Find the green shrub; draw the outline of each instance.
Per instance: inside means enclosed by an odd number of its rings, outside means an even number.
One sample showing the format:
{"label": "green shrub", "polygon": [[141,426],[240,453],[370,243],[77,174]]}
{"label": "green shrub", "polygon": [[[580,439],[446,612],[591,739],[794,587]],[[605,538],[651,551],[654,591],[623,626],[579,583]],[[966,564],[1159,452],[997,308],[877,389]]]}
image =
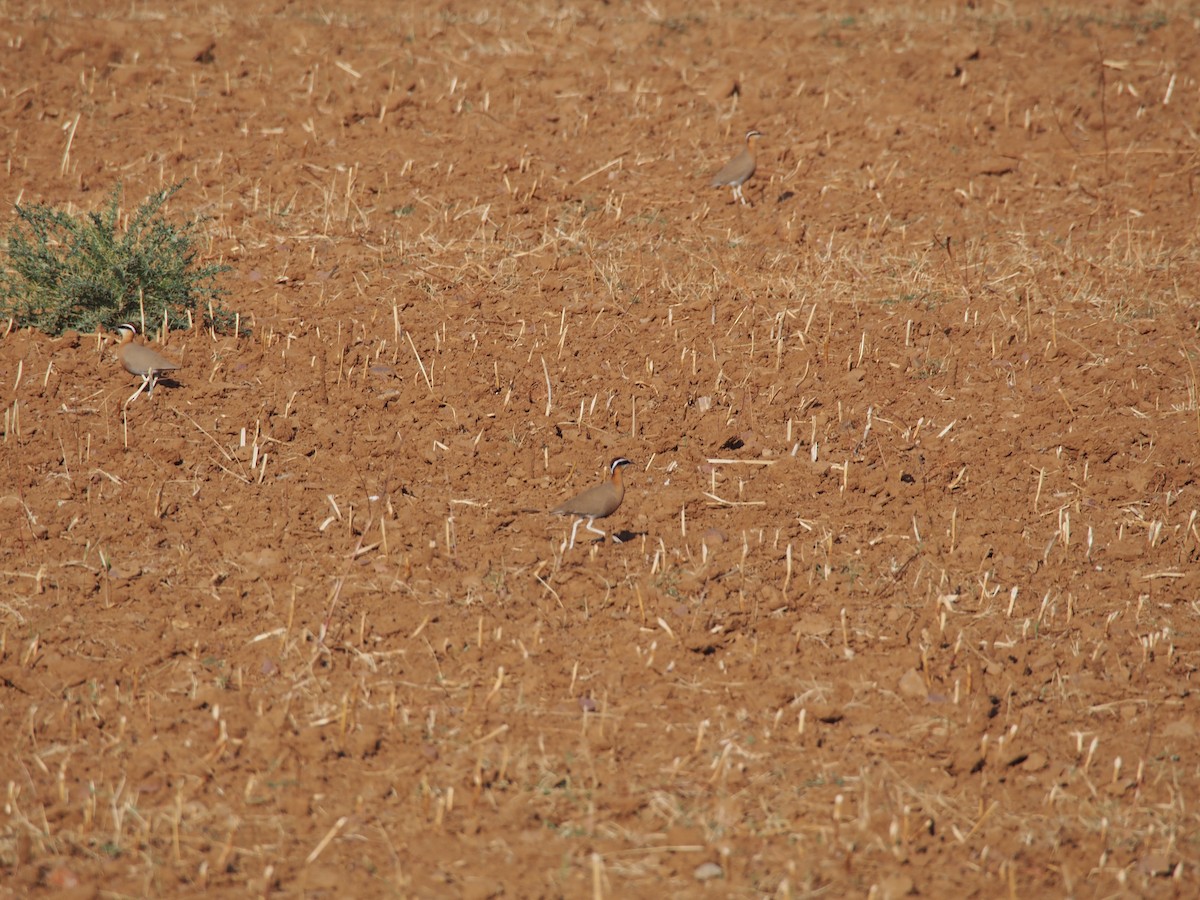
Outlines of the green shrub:
{"label": "green shrub", "polygon": [[9,234],[0,277],[0,318],[13,318],[19,327],[31,326],[53,336],[69,329],[86,332],[128,321],[153,326],[166,318],[172,328],[188,327],[190,309],[198,320],[222,330],[232,324],[233,315],[215,303],[225,292],[216,285],[217,276],[230,267],[213,264],[198,266],[193,239],[200,223],[191,219],[181,226],[172,225],[161,214],[162,207],[182,185],[178,184],[150,195],[130,218],[124,231],[118,230],[120,186],[114,188],[108,205],[99,211],[76,217],[44,205],[16,206],[17,219]]}

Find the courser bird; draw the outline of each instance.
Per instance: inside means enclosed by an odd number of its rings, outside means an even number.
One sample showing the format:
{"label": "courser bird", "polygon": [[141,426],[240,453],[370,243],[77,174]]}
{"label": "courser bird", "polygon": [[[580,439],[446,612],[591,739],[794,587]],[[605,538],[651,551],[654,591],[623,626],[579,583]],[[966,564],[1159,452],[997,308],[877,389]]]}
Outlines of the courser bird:
{"label": "courser bird", "polygon": [[618,509],[622,502],[624,494],[624,487],[621,475],[621,468],[631,464],[631,460],[619,456],[609,464],[609,479],[586,490],[549,511],[555,515],[570,515],[576,517],[571,533],[568,550],[573,549],[580,524],[586,522],[587,529],[603,538],[608,537],[605,532],[595,527],[595,520],[608,517]]}
{"label": "courser bird", "polygon": [[180,368],[179,364],[173,362],[154,350],[140,343],[133,343],[138,329],[133,325],[126,322],[116,327],[122,336],[117,349],[117,356],[125,370],[131,374],[141,376],[142,382],[137,391],[126,401],[126,405],[132,402],[145,390],[148,396],[152,396],[153,388],[161,374]]}
{"label": "courser bird", "polygon": [[754,173],[756,169],[756,159],[754,153],[754,141],[763,135],[757,130],[750,130],[746,136],[746,146],[717,172],[711,182],[711,187],[732,186],[734,198],[744,205],[748,203],[742,192],[742,186]]}

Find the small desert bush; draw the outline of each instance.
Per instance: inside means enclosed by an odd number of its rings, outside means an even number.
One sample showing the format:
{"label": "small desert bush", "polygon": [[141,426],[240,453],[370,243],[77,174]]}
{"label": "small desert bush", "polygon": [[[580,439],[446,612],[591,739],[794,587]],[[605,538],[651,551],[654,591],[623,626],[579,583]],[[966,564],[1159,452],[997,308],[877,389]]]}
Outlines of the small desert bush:
{"label": "small desert bush", "polygon": [[172,224],[162,214],[163,205],[182,185],[178,184],[150,195],[128,219],[124,228],[120,228],[119,185],[101,210],[76,216],[42,204],[15,207],[17,219],[10,230],[0,269],[0,317],[13,319],[18,327],[31,326],[53,336],[69,329],[86,332],[124,322],[161,323],[165,317],[173,328],[190,326],[189,311],[200,314],[199,319],[219,329],[232,323],[233,315],[215,303],[224,293],[215,280],[228,266],[198,263],[194,241],[200,222],[191,219],[180,225]]}

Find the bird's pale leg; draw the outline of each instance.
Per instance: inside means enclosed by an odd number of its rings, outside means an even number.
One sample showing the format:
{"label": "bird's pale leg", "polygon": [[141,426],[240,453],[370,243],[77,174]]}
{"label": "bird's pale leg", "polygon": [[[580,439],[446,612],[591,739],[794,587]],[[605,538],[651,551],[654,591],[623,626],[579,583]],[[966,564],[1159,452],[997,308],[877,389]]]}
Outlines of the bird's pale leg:
{"label": "bird's pale leg", "polygon": [[576,518],[572,528],[568,550],[573,549],[575,544],[578,527],[585,520],[582,518]]}
{"label": "bird's pale leg", "polygon": [[133,402],[146,388],[150,381],[149,376],[143,376],[143,380],[141,384],[134,394],[130,396],[124,405],[127,406]]}

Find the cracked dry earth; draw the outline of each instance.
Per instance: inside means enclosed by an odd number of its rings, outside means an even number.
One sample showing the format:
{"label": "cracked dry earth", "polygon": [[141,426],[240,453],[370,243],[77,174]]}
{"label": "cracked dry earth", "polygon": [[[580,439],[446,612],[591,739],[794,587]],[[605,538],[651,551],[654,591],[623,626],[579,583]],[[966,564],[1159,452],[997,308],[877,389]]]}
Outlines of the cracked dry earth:
{"label": "cracked dry earth", "polygon": [[[1190,3],[694,4],[677,3],[200,3],[0,3],[4,230],[18,201],[93,211],[119,182],[127,205],[182,180],[169,214],[205,217],[202,259],[231,266],[222,283],[245,333],[172,332],[162,351],[183,364],[174,381],[122,408],[133,387],[103,336],[7,330],[0,342],[0,496],[7,524],[0,542],[0,896],[795,897],[1195,896],[1199,872],[1196,672],[1200,656],[1197,172],[1198,10]],[[604,525],[624,540],[561,548],[572,523],[545,511],[594,483],[614,456],[627,456],[625,503]],[[745,207],[707,183],[753,128],[764,132]]]}

